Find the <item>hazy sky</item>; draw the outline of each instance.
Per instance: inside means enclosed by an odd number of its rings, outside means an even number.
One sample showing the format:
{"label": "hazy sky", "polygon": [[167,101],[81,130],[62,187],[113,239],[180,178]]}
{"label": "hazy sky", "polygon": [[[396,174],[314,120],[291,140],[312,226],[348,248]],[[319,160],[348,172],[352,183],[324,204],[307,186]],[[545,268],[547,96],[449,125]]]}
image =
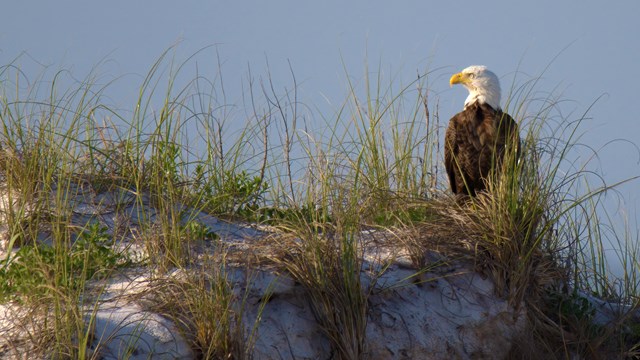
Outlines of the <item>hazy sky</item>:
{"label": "hazy sky", "polygon": [[[179,42],[175,53],[183,58],[208,45],[215,45],[222,61],[225,81],[232,91],[246,78],[248,66],[254,74],[265,74],[268,61],[273,77],[284,85],[289,83],[289,61],[295,73],[303,100],[314,105],[343,100],[345,95],[345,67],[350,76],[361,77],[366,60],[375,70],[379,66],[406,82],[412,81],[418,71],[435,70],[429,82],[432,91],[440,98],[440,117],[447,119],[461,108],[467,93],[462,87],[449,88],[448,79],[451,74],[471,64],[486,64],[502,78],[504,89],[518,71],[521,80],[538,75],[551,63],[537,89],[560,92],[569,105],[568,109],[581,114],[600,96],[583,128],[587,134],[580,140],[596,150],[614,139],[625,139],[640,145],[638,84],[640,80],[640,1],[429,1],[424,0],[350,1],[325,0],[311,2],[298,0],[202,1],[175,0],[45,1],[5,0],[0,18],[0,64],[7,64],[23,52],[28,52],[18,62],[27,75],[36,77],[40,71],[36,62],[56,68],[70,68],[80,79],[100,61],[106,58],[102,71],[114,77],[126,74],[109,94],[115,103],[125,109],[132,107],[143,75],[164,49]],[[640,174],[640,160],[632,145],[619,141],[598,151],[605,178],[609,183]],[[622,188],[632,215],[636,217],[640,182],[636,181]],[[207,51],[198,60],[199,68],[215,73],[216,51]]]}

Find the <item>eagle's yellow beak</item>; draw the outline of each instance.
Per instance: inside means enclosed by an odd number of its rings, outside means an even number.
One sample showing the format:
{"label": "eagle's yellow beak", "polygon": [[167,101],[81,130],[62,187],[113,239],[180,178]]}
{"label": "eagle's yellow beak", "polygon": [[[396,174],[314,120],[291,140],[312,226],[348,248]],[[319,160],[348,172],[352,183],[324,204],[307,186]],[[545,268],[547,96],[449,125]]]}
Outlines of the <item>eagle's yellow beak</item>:
{"label": "eagle's yellow beak", "polygon": [[463,84],[467,83],[469,79],[467,75],[461,72],[461,73],[454,74],[450,79],[450,84],[451,88],[454,84]]}

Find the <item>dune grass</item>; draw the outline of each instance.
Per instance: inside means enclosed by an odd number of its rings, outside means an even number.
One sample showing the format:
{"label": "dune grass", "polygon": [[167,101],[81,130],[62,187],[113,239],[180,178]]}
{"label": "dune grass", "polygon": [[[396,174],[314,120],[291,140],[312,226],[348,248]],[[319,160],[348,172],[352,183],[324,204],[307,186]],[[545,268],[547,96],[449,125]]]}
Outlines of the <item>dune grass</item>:
{"label": "dune grass", "polygon": [[[54,358],[90,358],[99,356],[86,350],[93,336],[85,315],[95,314],[95,284],[125,267],[145,265],[153,270],[155,308],[177,320],[202,358],[250,358],[251,342],[239,324],[243,310],[229,280],[224,250],[204,266],[195,249],[205,241],[216,242],[218,238],[194,219],[198,210],[224,218],[270,225],[291,238],[286,255],[274,261],[305,288],[314,312],[337,357],[353,359],[366,355],[367,298],[374,285],[361,283],[363,245],[358,234],[364,229],[436,228],[454,242],[470,246],[479,271],[492,277],[498,295],[528,309],[531,336],[515,346],[514,356],[524,357],[532,346],[558,358],[614,353],[625,357],[638,353],[640,331],[621,326],[613,330],[595,325],[586,295],[596,295],[620,301],[635,309],[638,305],[637,239],[620,237],[621,257],[626,260],[624,279],[609,279],[601,231],[607,224],[598,200],[614,185],[587,186],[593,172],[587,167],[574,168],[569,160],[578,145],[580,126],[587,117],[562,118],[556,97],[537,98],[536,78],[512,87],[505,109],[519,122],[523,144],[520,159],[507,152],[502,177],[490,180],[487,193],[460,205],[449,194],[440,164],[441,128],[447,124],[438,117],[438,98],[428,97],[427,72],[405,86],[385,78],[382,70],[366,71],[361,84],[346,74],[348,95],[333,115],[320,114],[327,127],[317,132],[298,101],[295,75],[290,89],[278,90],[271,76],[249,79],[244,105],[228,104],[220,66],[212,80],[199,74],[182,85],[178,80],[192,69],[192,58],[177,63],[168,50],[152,65],[141,86],[133,111],[118,111],[106,103],[109,84],[101,84],[95,72],[78,83],[61,70],[49,83],[42,80],[29,83],[16,62],[1,67],[0,175],[2,179],[4,255],[0,264],[0,300],[24,304],[42,319],[57,319],[52,323],[35,321],[28,334],[36,351],[47,352]],[[93,194],[110,191],[132,199],[138,205],[138,226],[129,229],[130,219],[123,219],[117,231],[105,232],[94,218],[83,224],[73,222],[77,199],[89,191]],[[398,247],[408,247],[419,272],[425,244],[399,241]],[[142,259],[135,259],[114,245],[130,243],[135,238],[144,248]],[[176,269],[189,275],[182,278],[165,277]],[[169,298],[183,298],[181,304],[173,304]]]}

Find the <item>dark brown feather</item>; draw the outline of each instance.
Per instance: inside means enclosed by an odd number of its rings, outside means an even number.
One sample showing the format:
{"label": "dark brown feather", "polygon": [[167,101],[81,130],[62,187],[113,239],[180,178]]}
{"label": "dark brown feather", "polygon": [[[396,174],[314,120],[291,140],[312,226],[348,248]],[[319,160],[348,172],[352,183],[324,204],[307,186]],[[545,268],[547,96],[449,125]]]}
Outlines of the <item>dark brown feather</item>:
{"label": "dark brown feather", "polygon": [[449,179],[452,192],[458,194],[475,196],[479,191],[486,189],[486,182],[492,169],[499,169],[503,159],[506,145],[513,144],[519,147],[519,134],[517,125],[511,116],[499,109],[494,109],[489,105],[476,102],[466,107],[463,111],[452,117],[449,123],[445,138],[445,166]]}

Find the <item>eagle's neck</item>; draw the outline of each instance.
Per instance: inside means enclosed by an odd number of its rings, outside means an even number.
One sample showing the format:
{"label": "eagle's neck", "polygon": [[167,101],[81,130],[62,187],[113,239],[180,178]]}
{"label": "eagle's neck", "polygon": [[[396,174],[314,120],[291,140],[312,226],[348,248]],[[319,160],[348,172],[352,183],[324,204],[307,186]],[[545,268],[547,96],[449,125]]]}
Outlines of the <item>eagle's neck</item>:
{"label": "eagle's neck", "polygon": [[487,104],[494,109],[500,109],[500,101],[501,93],[499,85],[488,82],[481,87],[468,87],[469,95],[465,102],[465,108],[470,105],[476,102]]}

